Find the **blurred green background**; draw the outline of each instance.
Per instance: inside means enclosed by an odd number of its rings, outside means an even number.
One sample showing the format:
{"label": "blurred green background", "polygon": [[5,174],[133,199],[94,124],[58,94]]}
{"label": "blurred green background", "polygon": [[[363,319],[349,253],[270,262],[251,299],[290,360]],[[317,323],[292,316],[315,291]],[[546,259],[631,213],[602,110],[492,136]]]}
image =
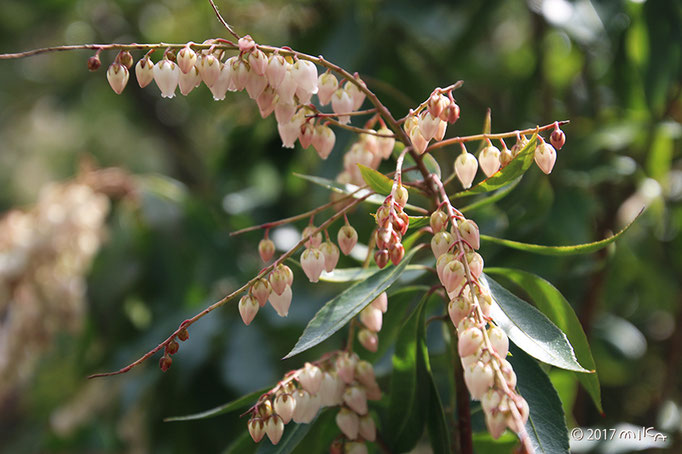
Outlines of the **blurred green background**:
{"label": "blurred green background", "polygon": [[[214,102],[203,85],[186,97],[162,100],[155,85],[141,90],[132,79],[120,97],[106,83],[105,70],[116,54],[103,52],[100,72],[86,71],[87,50],[0,62],[0,209],[31,207],[46,183],[73,178],[86,155],[103,167],[118,166],[133,174],[139,189],[136,201],[114,201],[107,223],[108,234],[87,276],[87,304],[75,329],[44,328],[54,322],[47,316],[21,333],[43,340],[31,366],[12,375],[20,358],[0,359],[0,453],[48,452],[157,453],[221,452],[244,430],[246,422],[234,414],[192,423],[162,423],[164,417],[201,411],[272,383],[286,371],[340,344],[335,338],[303,357],[280,362],[318,306],[343,287],[333,285],[304,286],[302,274],[297,277],[291,314],[284,320],[265,309],[246,330],[233,304],[194,324],[169,373],[161,373],[154,359],[124,376],[88,381],[87,374],[120,368],[159,342],[182,321],[249,279],[260,267],[256,249],[259,232],[232,239],[230,230],[303,212],[327,200],[328,193],[292,176],[292,171],[335,178],[350,135],[338,131],[336,149],[324,163],[311,151],[281,149],[274,119],[261,120],[256,106],[245,94],[229,94],[224,102]],[[492,109],[492,132],[518,129],[568,118],[567,142],[550,177],[533,168],[510,196],[473,216],[485,233],[539,244],[571,244],[597,240],[624,226],[646,205],[648,210],[616,245],[596,254],[571,258],[540,257],[489,246],[482,253],[488,265],[518,267],[538,274],[554,283],[574,306],[589,336],[603,389],[604,417],[599,414],[585,393],[560,371],[550,372],[573,424],[611,428],[620,423],[653,426],[674,436],[669,452],[680,452],[682,397],[682,234],[682,4],[675,0],[591,2],[587,0],[425,1],[334,0],[293,2],[218,0],[218,6],[236,30],[266,44],[285,45],[327,59],[361,75],[397,117],[426,98],[434,87],[465,80],[456,97],[463,114],[447,136],[479,133],[488,106]],[[52,45],[97,42],[181,42],[226,36],[207,1],[197,0],[0,0],[0,53]],[[370,233],[371,221],[366,207],[350,216],[362,239]],[[434,153],[447,174],[458,147]],[[0,302],[0,329],[7,329],[12,300]],[[294,230],[279,231],[279,244],[287,244]]]}

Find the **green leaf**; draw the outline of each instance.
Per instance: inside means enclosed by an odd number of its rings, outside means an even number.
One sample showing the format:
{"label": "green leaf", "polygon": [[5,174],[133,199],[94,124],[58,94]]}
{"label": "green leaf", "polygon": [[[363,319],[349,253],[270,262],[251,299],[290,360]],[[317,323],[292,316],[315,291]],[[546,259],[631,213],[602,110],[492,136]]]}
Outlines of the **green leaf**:
{"label": "green leaf", "polygon": [[422,157],[422,161],[429,173],[436,174],[440,179],[442,176],[440,167],[438,163],[434,157],[430,154],[423,154]]}
{"label": "green leaf", "polygon": [[387,195],[391,194],[393,185],[393,180],[389,178],[377,171],[361,164],[358,164],[362,177],[366,184],[374,191],[379,194]]}
{"label": "green leaf", "polygon": [[472,195],[486,193],[501,188],[525,173],[530,167],[533,161],[534,153],[537,143],[537,135],[534,134],[523,149],[519,153],[508,165],[501,169],[492,176],[484,180],[467,190],[456,193],[453,197],[457,198]]}
{"label": "green leaf", "polygon": [[589,373],[590,371],[583,368],[578,362],[572,347],[565,334],[544,315],[534,307],[514,295],[486,275],[482,275],[481,280],[488,286],[497,305],[494,304],[490,314],[495,323],[503,329],[514,343],[529,354],[542,362],[564,369],[580,372]]}
{"label": "green leaf", "polygon": [[178,416],[165,418],[163,422],[189,421],[208,418],[224,414],[250,406],[263,394],[268,391],[271,387],[267,387],[243,396],[235,400],[220,406],[202,412],[184,416]]}
{"label": "green leaf", "polygon": [[292,422],[286,425],[282,438],[277,445],[272,445],[268,438],[264,437],[260,444],[257,454],[290,454],[306,436],[314,423],[314,421],[309,424],[297,424]]}
{"label": "green leaf", "polygon": [[283,359],[289,358],[310,348],[324,341],[344,326],[368,304],[391,286],[405,270],[409,262],[418,250],[417,247],[406,254],[398,266],[390,266],[376,272],[363,281],[356,283],[328,302],[322,307],[308,324],[295,346]]}
{"label": "green leaf", "polygon": [[[486,268],[486,273],[501,276],[513,282],[526,292],[538,308],[560,329],[564,332],[574,349],[577,360],[588,369],[595,370],[596,366],[588,341],[578,318],[570,304],[563,296],[551,283],[536,275],[520,270],[505,268]],[[576,373],[577,377],[588,392],[599,411],[603,413],[601,402],[601,394],[598,376],[596,372],[592,374]]]}
{"label": "green leaf", "polygon": [[620,231],[614,235],[599,241],[569,246],[549,246],[530,244],[483,235],[479,235],[481,240],[523,251],[543,255],[564,256],[593,253],[607,246],[615,241],[627,231],[637,219],[639,215],[634,220]]}
{"label": "green leaf", "polygon": [[409,227],[410,229],[414,229],[429,225],[430,225],[430,217],[428,216],[408,216],[409,220]]}
{"label": "green leaf", "polygon": [[[489,107],[486,112],[486,114],[483,127],[482,134],[490,134],[491,132],[492,125],[491,110]],[[486,145],[486,141],[480,141],[479,146],[478,144],[477,152],[480,152]]]}
{"label": "green leaf", "polygon": [[517,376],[517,387],[520,393],[527,401],[530,409],[529,419],[525,426],[536,453],[556,454],[569,453],[568,431],[566,425],[562,404],[548,377],[536,362],[522,351],[514,346],[510,346],[512,355],[509,359]]}
{"label": "green leaf", "polygon": [[391,378],[388,414],[388,425],[391,429],[393,436],[389,442],[392,446],[391,452],[406,452],[411,450],[416,444],[423,433],[427,410],[429,406],[430,388],[424,385],[428,375],[425,366],[425,360],[428,356],[425,338],[425,309],[430,295],[426,295],[403,325],[400,331],[400,335],[395,346],[395,352],[392,359],[393,365],[393,371]]}
{"label": "green leaf", "polygon": [[444,409],[431,372],[430,367],[428,367],[427,376],[430,396],[427,414],[426,423],[433,452],[436,453],[447,453],[451,452],[451,448],[450,435],[445,417]]}
{"label": "green leaf", "polygon": [[252,438],[246,429],[242,434],[229,445],[221,454],[246,454],[254,453],[258,445],[254,443]]}
{"label": "green leaf", "polygon": [[[336,283],[352,282],[356,281],[365,280],[377,272],[379,268],[375,266],[366,268],[358,267],[335,269],[331,273],[323,272],[320,277],[321,281]],[[424,265],[409,265],[404,269],[407,271],[413,271],[424,270]]]}
{"label": "green leaf", "polygon": [[406,237],[405,238],[402,243],[406,251],[408,251],[414,246],[417,241],[422,236],[426,233],[424,230],[417,230],[411,234]]}
{"label": "green leaf", "polygon": [[514,188],[518,185],[522,178],[522,176],[520,176],[515,179],[495,192],[461,208],[460,211],[463,213],[467,213],[496,202],[507,196]]}

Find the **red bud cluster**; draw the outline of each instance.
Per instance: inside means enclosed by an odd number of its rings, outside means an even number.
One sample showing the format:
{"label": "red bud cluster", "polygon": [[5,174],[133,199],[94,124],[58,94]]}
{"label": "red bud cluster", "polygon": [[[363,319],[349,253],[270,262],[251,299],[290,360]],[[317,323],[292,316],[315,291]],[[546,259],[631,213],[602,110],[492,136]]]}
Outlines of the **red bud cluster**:
{"label": "red bud cluster", "polygon": [[[390,260],[395,266],[401,261],[405,253],[404,246],[401,244],[402,238],[407,231],[409,224],[409,219],[402,206],[394,200],[394,196],[390,194],[376,212],[376,220],[378,227],[375,232],[375,242],[377,249],[374,256],[376,264],[380,268],[384,268]],[[404,197],[405,202],[408,197]]]}

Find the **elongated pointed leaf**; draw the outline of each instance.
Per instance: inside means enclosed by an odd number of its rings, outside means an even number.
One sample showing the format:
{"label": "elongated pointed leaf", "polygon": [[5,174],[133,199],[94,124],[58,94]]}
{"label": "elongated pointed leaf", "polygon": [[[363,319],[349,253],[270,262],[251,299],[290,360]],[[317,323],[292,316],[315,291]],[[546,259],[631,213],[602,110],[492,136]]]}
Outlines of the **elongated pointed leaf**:
{"label": "elongated pointed leaf", "polygon": [[297,424],[293,422],[286,425],[282,437],[277,445],[272,445],[267,437],[264,437],[260,444],[257,454],[290,454],[306,436],[314,423],[315,420],[308,424]]}
{"label": "elongated pointed leaf", "polygon": [[270,388],[265,388],[243,396],[235,400],[217,407],[198,413],[182,416],[169,417],[164,419],[164,422],[189,421],[208,418],[235,411],[251,406],[263,393],[267,392]]}
{"label": "elongated pointed leaf", "polygon": [[361,164],[358,164],[362,177],[366,184],[377,193],[386,196],[391,193],[393,185],[393,180],[387,177],[378,171],[365,166]]}
{"label": "elongated pointed leaf", "polygon": [[489,195],[459,209],[463,213],[467,213],[496,202],[507,196],[514,188],[518,185],[522,178],[521,175],[506,185]]}
{"label": "elongated pointed leaf", "polygon": [[[570,304],[552,284],[538,276],[524,271],[506,268],[486,268],[486,273],[490,275],[501,276],[515,283],[528,294],[531,299],[540,310],[565,333],[573,348],[578,361],[587,369],[596,370],[596,365],[586,336],[578,318]],[[597,373],[592,374],[577,373],[577,377],[588,392],[599,411],[602,412],[600,384]]]}
{"label": "elongated pointed leaf", "polygon": [[533,306],[517,297],[486,275],[482,275],[481,279],[489,288],[497,305],[494,304],[490,315],[498,326],[503,329],[514,343],[531,356],[545,363],[564,369],[586,373],[592,372],[583,368],[577,360],[573,349],[565,334],[543,314]]}
{"label": "elongated pointed leaf", "polygon": [[[323,272],[320,277],[321,281],[336,283],[353,282],[364,280],[376,273],[380,269],[377,267],[370,267],[366,268],[358,267],[348,268],[336,269],[329,273]],[[405,269],[405,271],[417,271],[425,269],[424,265],[408,265]]]}
{"label": "elongated pointed leaf", "polygon": [[442,178],[441,170],[439,165],[436,159],[430,154],[423,154],[422,157],[422,161],[428,172],[436,175],[440,178]]}
{"label": "elongated pointed leaf", "polygon": [[391,452],[406,452],[411,450],[422,436],[430,397],[430,388],[426,382],[428,378],[425,363],[428,353],[426,346],[424,317],[425,309],[430,296],[426,295],[403,325],[395,347],[395,352],[393,356],[393,370],[390,387],[388,417],[388,426],[393,436],[389,442],[392,448]]}
{"label": "elongated pointed leaf", "polygon": [[428,216],[409,216],[409,229],[414,229],[421,228],[421,227],[429,225],[430,221],[430,217]]}
{"label": "elongated pointed leaf", "polygon": [[426,423],[432,448],[434,453],[448,453],[452,452],[449,430],[440,396],[437,390],[430,368],[429,369],[427,375],[430,392],[429,404],[427,412]]}
{"label": "elongated pointed leaf", "polygon": [[593,253],[607,246],[615,241],[627,231],[637,218],[635,218],[631,223],[626,226],[620,231],[614,235],[599,241],[569,246],[549,246],[530,244],[483,235],[480,235],[480,241],[498,244],[515,249],[527,252],[543,255],[563,256]]}
{"label": "elongated pointed leaf", "polygon": [[[489,107],[486,112],[486,114],[482,131],[482,134],[489,134],[491,133],[492,123],[492,119],[491,110]],[[486,141],[480,141],[479,146],[478,144],[477,152],[480,152],[486,145]]]}
{"label": "elongated pointed leaf", "polygon": [[508,165],[501,169],[490,177],[484,180],[467,190],[456,193],[453,197],[457,198],[472,195],[480,194],[492,191],[501,188],[525,173],[530,167],[533,161],[534,153],[537,143],[537,135],[533,135],[526,145],[512,161]]}
{"label": "elongated pointed leaf", "polygon": [[289,358],[310,348],[324,341],[344,326],[368,304],[391,286],[405,270],[409,262],[418,250],[417,247],[406,254],[398,266],[390,266],[373,274],[365,280],[355,284],[328,302],[322,307],[308,324],[295,346],[284,358]]}
{"label": "elongated pointed leaf", "polygon": [[529,419],[526,425],[526,429],[537,454],[558,454],[569,453],[568,431],[566,425],[562,404],[548,377],[535,361],[518,348],[511,346],[512,355],[509,359],[517,376],[517,386],[520,393],[527,401],[530,409]]}

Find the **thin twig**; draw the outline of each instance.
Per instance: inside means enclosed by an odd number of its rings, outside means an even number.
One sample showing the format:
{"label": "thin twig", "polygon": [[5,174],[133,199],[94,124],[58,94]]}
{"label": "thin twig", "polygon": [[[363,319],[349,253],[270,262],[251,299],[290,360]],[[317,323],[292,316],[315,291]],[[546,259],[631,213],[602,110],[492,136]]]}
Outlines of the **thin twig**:
{"label": "thin twig", "polygon": [[228,31],[228,32],[238,40],[240,39],[240,37],[225,20],[220,13],[218,8],[214,2],[213,0],[209,0],[210,3],[218,19],[221,23]]}
{"label": "thin twig", "polygon": [[356,127],[348,124],[344,124],[332,118],[327,118],[326,121],[337,127],[344,129],[361,134],[366,134],[384,138],[396,138],[395,134],[388,134],[380,133],[374,130]]}

